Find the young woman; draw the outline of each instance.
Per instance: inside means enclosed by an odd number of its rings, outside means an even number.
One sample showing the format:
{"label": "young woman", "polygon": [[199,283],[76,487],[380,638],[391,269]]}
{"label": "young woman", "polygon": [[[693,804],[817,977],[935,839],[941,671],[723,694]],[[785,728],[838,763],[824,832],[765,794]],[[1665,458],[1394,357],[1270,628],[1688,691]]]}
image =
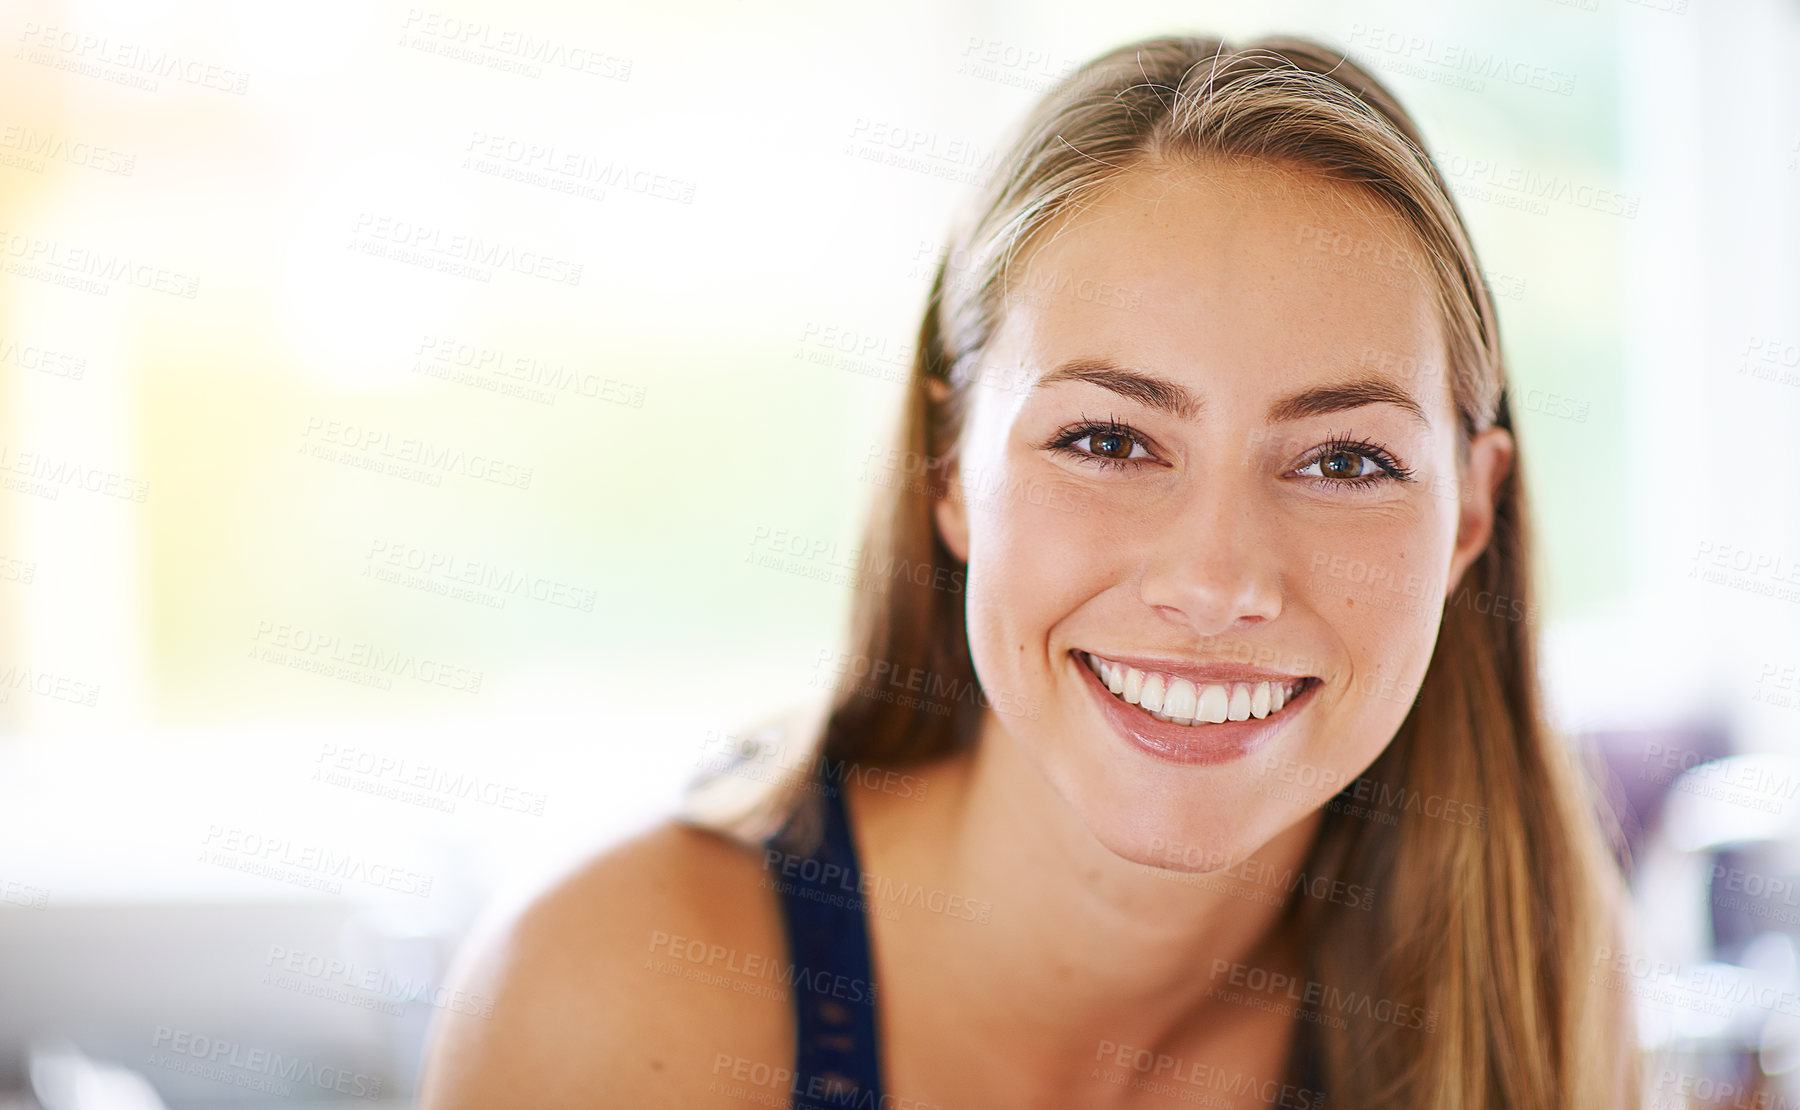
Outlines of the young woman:
{"label": "young woman", "polygon": [[866,546],[852,648],[825,668],[844,679],[821,717],[747,739],[735,763],[696,789],[692,813],[609,852],[544,894],[466,960],[463,989],[494,1000],[490,1017],[443,1016],[427,1061],[423,1106],[997,1108],[1167,1106],[1594,1110],[1637,1106],[1637,1059],[1628,999],[1589,974],[1625,937],[1624,897],[1584,775],[1540,717],[1524,494],[1493,305],[1461,219],[1412,122],[1381,85],[1331,49],[1289,38],[1241,46],[1170,36],[1114,49],[1061,82],[1030,115],[954,237],[927,304],[901,430]]}

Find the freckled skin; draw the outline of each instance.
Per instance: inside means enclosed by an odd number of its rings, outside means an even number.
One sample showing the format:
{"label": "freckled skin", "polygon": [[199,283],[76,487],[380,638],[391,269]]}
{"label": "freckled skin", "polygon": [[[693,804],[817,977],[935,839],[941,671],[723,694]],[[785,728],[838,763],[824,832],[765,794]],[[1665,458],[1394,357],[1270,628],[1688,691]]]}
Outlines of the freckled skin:
{"label": "freckled skin", "polygon": [[[982,361],[1005,381],[1031,381],[1067,359],[1103,358],[1178,382],[1202,399],[1203,411],[1190,423],[1089,382],[1064,382],[1031,391],[980,387],[963,433],[960,464],[1008,489],[1060,489],[1065,496],[961,498],[957,486],[936,512],[946,543],[969,563],[966,584],[971,652],[983,685],[1045,706],[1037,719],[991,714],[985,735],[1040,771],[1065,811],[1116,855],[1136,862],[1176,867],[1151,842],[1206,846],[1204,871],[1244,858],[1310,818],[1331,794],[1366,768],[1392,739],[1426,670],[1436,641],[1441,603],[1489,537],[1493,491],[1511,460],[1511,437],[1497,428],[1474,438],[1467,472],[1459,472],[1443,335],[1423,256],[1396,218],[1351,188],[1269,166],[1211,165],[1134,174],[1037,245],[1026,266],[1095,279],[1139,294],[1136,311],[1068,294],[1017,300]],[[1285,737],[1251,757],[1215,766],[1169,765],[1125,746],[1111,733],[1068,658],[1069,649],[1242,662],[1327,679]],[[1395,404],[1375,404],[1268,426],[1264,412],[1275,399],[1323,383],[1384,372],[1424,407],[1429,426]],[[1380,446],[1413,472],[1411,482],[1329,487],[1316,450],[1335,434]],[[1076,455],[1101,448],[1100,436],[1059,452],[1043,446],[1068,424],[1110,417],[1131,427],[1140,446],[1161,463],[1106,469]],[[1381,244],[1384,281],[1315,247],[1321,233]],[[1329,573],[1333,556],[1424,580],[1413,596]],[[1269,763],[1323,772],[1306,787],[1275,777]],[[1379,469],[1352,455],[1333,476]],[[1475,496],[1445,496],[1466,483]]]}

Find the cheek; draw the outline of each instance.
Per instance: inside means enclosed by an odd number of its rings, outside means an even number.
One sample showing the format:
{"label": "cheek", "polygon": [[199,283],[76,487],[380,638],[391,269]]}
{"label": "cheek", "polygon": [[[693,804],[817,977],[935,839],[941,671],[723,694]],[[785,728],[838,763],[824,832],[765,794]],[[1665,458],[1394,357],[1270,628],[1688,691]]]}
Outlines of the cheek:
{"label": "cheek", "polygon": [[1009,686],[1037,680],[1040,668],[1056,663],[1048,657],[1050,635],[1059,622],[1117,579],[1122,562],[1119,535],[1104,524],[1104,514],[1090,495],[1064,482],[1018,479],[965,490],[969,505],[970,559],[967,574],[969,638],[976,668],[982,679]]}
{"label": "cheek", "polygon": [[1371,514],[1335,528],[1329,544],[1312,547],[1304,577],[1307,607],[1319,616],[1342,651],[1334,734],[1353,742],[1329,748],[1321,760],[1353,777],[1384,749],[1410,709],[1430,663],[1442,618],[1446,585],[1445,566],[1454,536],[1454,513],[1436,504],[1411,517]]}

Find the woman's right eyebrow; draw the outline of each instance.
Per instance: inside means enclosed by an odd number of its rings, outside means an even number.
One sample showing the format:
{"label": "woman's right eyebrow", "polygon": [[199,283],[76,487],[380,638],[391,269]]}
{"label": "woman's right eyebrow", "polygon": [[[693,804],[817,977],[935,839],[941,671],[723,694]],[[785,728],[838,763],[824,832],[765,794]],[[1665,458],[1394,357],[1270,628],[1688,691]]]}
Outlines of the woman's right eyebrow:
{"label": "woman's right eyebrow", "polygon": [[1065,381],[1080,381],[1097,385],[1183,420],[1191,420],[1198,416],[1203,406],[1202,401],[1180,384],[1137,370],[1121,366],[1106,359],[1084,358],[1068,361],[1050,370],[1034,383],[1033,390]]}
{"label": "woman's right eyebrow", "polygon": [[[1205,407],[1202,399],[1177,382],[1099,358],[1081,358],[1065,362],[1040,377],[1032,386],[1033,390],[1066,381],[1079,381],[1097,385],[1187,422],[1196,418]],[[1376,404],[1392,404],[1410,413],[1429,427],[1431,422],[1424,408],[1406,389],[1389,378],[1371,375],[1338,380],[1307,388],[1272,403],[1265,419],[1270,425]]]}

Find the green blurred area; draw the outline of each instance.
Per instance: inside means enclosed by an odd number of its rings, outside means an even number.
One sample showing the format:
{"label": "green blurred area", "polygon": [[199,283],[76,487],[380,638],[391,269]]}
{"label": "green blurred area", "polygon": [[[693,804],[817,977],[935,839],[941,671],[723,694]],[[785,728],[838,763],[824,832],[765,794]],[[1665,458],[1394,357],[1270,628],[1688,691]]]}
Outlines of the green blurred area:
{"label": "green blurred area", "polygon": [[[862,117],[901,119],[990,142],[1030,105],[1030,92],[954,74],[967,39],[1001,33],[1068,57],[1084,57],[1135,34],[1210,26],[1237,33],[1251,16],[1222,4],[1158,5],[1064,17],[1021,13],[999,32],[976,15],[946,11],[901,25],[893,14],[834,12],[827,27],[798,5],[758,32],[758,72],[738,80],[706,68],[676,104],[659,103],[654,63],[596,111],[632,126],[626,148],[645,165],[676,167],[698,179],[697,201],[686,211],[621,195],[595,207],[481,180],[489,204],[553,208],[574,254],[599,263],[577,296],[516,289],[465,321],[468,335],[512,347],[536,329],[576,368],[642,387],[642,407],[568,395],[549,406],[393,368],[383,387],[349,389],[270,336],[140,352],[134,432],[156,495],[144,510],[142,572],[154,712],[171,722],[460,713],[467,701],[422,681],[377,691],[256,659],[270,628],[297,628],[454,662],[497,682],[536,671],[724,665],[735,659],[758,675],[799,668],[839,639],[853,595],[843,587],[754,565],[752,543],[779,531],[850,553],[874,490],[857,473],[871,446],[885,443],[902,395],[897,383],[811,365],[799,354],[804,330],[822,323],[909,343],[925,289],[915,260],[922,245],[941,242],[963,186],[842,156],[845,134]],[[1541,214],[1503,201],[1477,176],[1450,177],[1496,289],[1516,398],[1537,391],[1580,404],[1583,417],[1514,405],[1538,519],[1548,619],[1594,614],[1620,597],[1626,523],[1620,490],[1624,392],[1619,351],[1622,217],[1555,200]],[[1617,188],[1617,114],[1611,16],[1553,3],[1516,22],[1511,6],[1293,4],[1257,13],[1259,27],[1284,26],[1344,45],[1374,65],[1421,121],[1432,148],[1583,186]],[[456,477],[434,488],[306,455],[315,418],[487,453],[533,469],[529,490]],[[1578,74],[1572,96],[1493,80],[1480,94],[1395,69],[1404,60],[1358,48],[1354,33],[1387,20],[1450,43],[1472,43]],[[498,609],[374,579],[371,552],[384,541],[592,591],[591,613],[516,597]],[[891,46],[874,69],[838,48],[849,36]],[[729,57],[723,25],[699,48]],[[528,88],[509,106],[516,114],[549,93]],[[439,127],[438,147],[466,129],[459,119]]]}

